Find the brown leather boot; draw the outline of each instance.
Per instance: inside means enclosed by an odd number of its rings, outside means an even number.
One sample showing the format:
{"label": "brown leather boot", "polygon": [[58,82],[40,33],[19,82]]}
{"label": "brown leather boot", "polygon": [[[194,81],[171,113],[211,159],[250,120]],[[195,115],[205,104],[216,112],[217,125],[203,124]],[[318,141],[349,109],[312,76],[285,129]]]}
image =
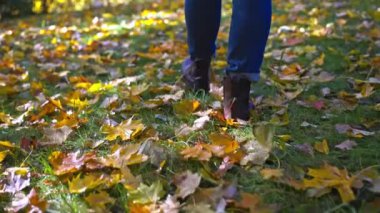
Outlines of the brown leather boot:
{"label": "brown leather boot", "polygon": [[205,60],[199,59],[193,60],[189,58],[187,59],[186,59],[182,65],[182,79],[185,83],[188,89],[196,91],[203,90],[207,93],[209,92],[210,88],[209,82],[210,76],[210,68],[211,60]]}
{"label": "brown leather boot", "polygon": [[238,119],[248,121],[250,116],[250,106],[249,102],[250,92],[250,86],[251,82],[247,79],[239,76],[232,76],[226,75],[223,80],[224,88],[223,90],[224,94],[223,106],[224,108],[224,115],[226,119],[233,119],[237,120]]}

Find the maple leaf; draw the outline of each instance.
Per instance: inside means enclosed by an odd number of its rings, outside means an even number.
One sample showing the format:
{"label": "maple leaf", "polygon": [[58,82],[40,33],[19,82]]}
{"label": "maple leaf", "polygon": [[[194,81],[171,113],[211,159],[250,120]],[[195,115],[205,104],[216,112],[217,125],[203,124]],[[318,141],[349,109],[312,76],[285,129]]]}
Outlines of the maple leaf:
{"label": "maple leaf", "polygon": [[160,200],[164,193],[162,184],[159,182],[155,182],[150,186],[148,186],[144,184],[140,184],[140,186],[136,189],[128,192],[128,199],[132,201],[132,203],[137,204],[144,204],[155,203]]}
{"label": "maple leaf", "polygon": [[106,139],[110,141],[116,140],[119,136],[122,140],[128,140],[132,139],[137,135],[143,131],[145,127],[141,120],[133,120],[133,118],[127,119],[129,120],[124,121],[118,125],[114,126],[107,125],[103,125],[101,128],[102,133],[107,134],[107,135]]}
{"label": "maple leaf", "polygon": [[95,212],[99,212],[99,213],[107,211],[106,205],[109,204],[113,204],[115,203],[115,199],[111,197],[110,196],[107,192],[103,191],[99,191],[101,192],[93,193],[90,194],[84,198],[89,205]]}
{"label": "maple leaf", "polygon": [[199,185],[201,180],[201,176],[199,174],[190,172],[191,171],[187,171],[185,172],[175,176],[174,178],[174,182],[177,187],[177,190],[176,195],[182,198],[186,198],[189,195],[195,192]]}
{"label": "maple leaf", "polygon": [[355,195],[351,188],[353,184],[354,178],[350,177],[346,169],[339,169],[336,167],[326,164],[324,166],[318,169],[314,169],[310,168],[308,170],[307,175],[311,177],[311,179],[304,179],[303,184],[305,188],[324,189],[334,188],[337,189],[343,202],[347,203],[355,199]]}
{"label": "maple leaf", "polygon": [[102,157],[101,161],[104,165],[115,168],[121,168],[125,166],[130,165],[137,164],[145,161],[149,158],[145,155],[137,153],[140,149],[140,145],[138,144],[129,144],[125,146],[114,145],[111,150],[111,154],[106,157]]}
{"label": "maple leaf", "polygon": [[90,152],[80,156],[80,151],[78,151],[74,153],[64,153],[59,151],[55,151],[50,154],[49,158],[49,162],[52,166],[54,170],[54,174],[59,176],[67,174],[76,172],[78,171],[86,165],[84,164],[88,164],[87,168],[88,167],[92,169],[102,167],[102,165],[96,165],[101,163],[96,159],[96,154],[92,152]]}
{"label": "maple leaf", "polygon": [[70,180],[69,180],[68,184],[70,193],[82,193],[89,189],[93,189],[99,186],[100,185],[105,183],[105,178],[104,174],[95,173],[91,173],[89,174],[84,176],[84,178],[81,178],[81,174],[79,174],[75,177]]}

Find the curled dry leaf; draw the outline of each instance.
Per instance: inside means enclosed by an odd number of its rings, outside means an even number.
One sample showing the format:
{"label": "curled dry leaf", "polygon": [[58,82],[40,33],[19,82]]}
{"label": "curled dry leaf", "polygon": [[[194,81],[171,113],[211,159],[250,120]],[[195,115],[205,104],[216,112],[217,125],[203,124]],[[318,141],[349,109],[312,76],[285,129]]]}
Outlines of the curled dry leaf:
{"label": "curled dry leaf", "polygon": [[0,193],[9,193],[14,194],[22,190],[30,185],[30,179],[31,175],[29,171],[29,168],[21,167],[13,167],[11,168],[7,168],[3,174],[4,178],[0,183],[2,183],[0,190]]}
{"label": "curled dry leaf", "polygon": [[47,203],[45,200],[41,199],[40,198],[37,192],[33,187],[27,196],[24,193],[20,192],[16,193],[10,205],[4,209],[10,212],[18,212],[23,209],[25,209],[29,212],[45,212],[47,208]]}

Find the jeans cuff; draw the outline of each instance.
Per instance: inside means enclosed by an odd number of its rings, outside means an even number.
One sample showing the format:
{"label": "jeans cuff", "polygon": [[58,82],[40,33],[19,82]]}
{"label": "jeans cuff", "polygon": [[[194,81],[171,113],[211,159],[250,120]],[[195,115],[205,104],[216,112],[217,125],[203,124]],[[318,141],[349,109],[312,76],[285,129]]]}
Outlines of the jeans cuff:
{"label": "jeans cuff", "polygon": [[231,72],[227,72],[226,70],[226,75],[228,75],[232,77],[233,78],[239,78],[246,79],[252,82],[256,82],[259,81],[260,77],[260,73],[245,73]]}

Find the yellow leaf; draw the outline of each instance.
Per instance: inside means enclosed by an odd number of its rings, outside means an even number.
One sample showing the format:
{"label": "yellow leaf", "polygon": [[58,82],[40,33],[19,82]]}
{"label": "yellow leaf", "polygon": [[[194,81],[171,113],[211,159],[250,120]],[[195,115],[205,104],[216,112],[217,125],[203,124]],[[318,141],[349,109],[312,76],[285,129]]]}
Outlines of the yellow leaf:
{"label": "yellow leaf", "polygon": [[92,173],[90,174],[83,177],[85,178],[81,178],[81,175],[79,174],[68,182],[69,189],[70,193],[82,193],[89,189],[93,189],[104,183],[104,178],[103,174],[95,174]]}
{"label": "yellow leaf", "polygon": [[224,151],[226,154],[231,153],[235,151],[240,147],[238,142],[234,140],[231,136],[224,134],[213,133],[209,135],[209,138],[211,142],[213,145],[222,146],[224,149]]}
{"label": "yellow leaf", "polygon": [[262,178],[266,180],[274,178],[279,178],[283,176],[284,175],[283,173],[283,169],[273,169],[265,168],[267,169],[262,169],[260,172],[260,174],[264,177]]}
{"label": "yellow leaf", "polygon": [[7,114],[0,112],[0,123],[11,124],[11,120],[12,120],[11,116],[10,116]]}
{"label": "yellow leaf", "polygon": [[107,134],[107,135],[106,139],[110,141],[116,140],[119,136],[122,140],[129,140],[135,137],[135,136],[143,131],[145,127],[144,124],[142,124],[141,120],[132,120],[132,118],[131,118],[126,121],[123,122],[116,126],[103,125],[101,128],[102,133]]}
{"label": "yellow leaf", "polygon": [[343,202],[347,203],[355,199],[355,196],[351,188],[354,182],[355,178],[349,176],[347,170],[343,169],[341,170],[336,167],[331,166],[326,164],[321,168],[317,169],[313,169],[309,168],[307,175],[313,178],[309,179],[304,179],[303,184],[304,188],[313,188],[322,190],[323,189],[333,188],[337,189]]}
{"label": "yellow leaf", "polygon": [[329,152],[329,148],[327,140],[324,139],[322,142],[318,142],[314,144],[314,146],[315,150],[316,150],[321,153],[328,154]]}
{"label": "yellow leaf", "polygon": [[5,151],[1,151],[0,154],[0,163],[5,159],[8,154],[9,151],[7,150]]}
{"label": "yellow leaf", "polygon": [[0,141],[0,147],[13,148],[16,146],[9,141]]}
{"label": "yellow leaf", "polygon": [[195,111],[199,108],[200,104],[200,102],[196,100],[183,100],[173,105],[174,112],[177,114],[182,115],[187,115],[194,112]]}

